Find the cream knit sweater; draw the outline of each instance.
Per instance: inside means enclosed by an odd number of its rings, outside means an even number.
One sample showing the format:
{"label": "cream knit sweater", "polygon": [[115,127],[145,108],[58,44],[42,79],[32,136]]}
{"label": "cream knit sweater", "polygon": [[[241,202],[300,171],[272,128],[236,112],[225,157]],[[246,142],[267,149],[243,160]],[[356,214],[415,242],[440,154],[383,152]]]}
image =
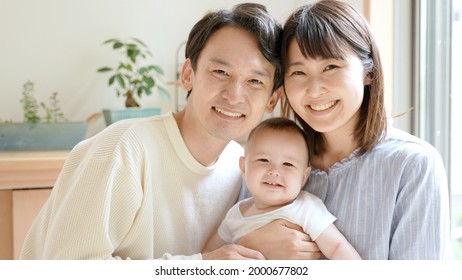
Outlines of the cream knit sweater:
{"label": "cream knit sweater", "polygon": [[209,237],[216,229],[230,207],[235,203],[242,184],[237,160],[243,153],[242,146],[231,141],[214,166],[205,167],[198,163],[189,152],[171,113],[161,116],[121,121],[104,130],[97,135],[78,144],[70,154],[48,200],[34,222],[26,238],[21,255],[21,259],[110,259],[115,258],[128,259],[179,258],[201,259],[200,251]]}

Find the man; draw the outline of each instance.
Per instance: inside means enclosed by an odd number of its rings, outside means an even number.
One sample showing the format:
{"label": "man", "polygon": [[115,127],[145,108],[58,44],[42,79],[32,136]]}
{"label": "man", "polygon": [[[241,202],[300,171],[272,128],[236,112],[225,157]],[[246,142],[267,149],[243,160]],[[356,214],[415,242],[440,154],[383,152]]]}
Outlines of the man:
{"label": "man", "polygon": [[150,118],[120,121],[95,136],[80,143],[71,152],[47,202],[29,230],[21,255],[22,259],[148,259],[155,258],[178,259],[262,258],[261,253],[236,245],[229,245],[203,255],[199,253],[228,210],[236,201],[242,184],[239,171],[238,161],[243,148],[232,140],[244,135],[259,123],[265,111],[272,112],[279,98],[283,77],[279,57],[279,36],[282,29],[279,23],[269,15],[264,6],[257,4],[240,4],[231,9],[210,13],[200,20],[191,30],[186,47],[186,60],[182,70],[181,84],[189,93],[188,101],[183,111]]}

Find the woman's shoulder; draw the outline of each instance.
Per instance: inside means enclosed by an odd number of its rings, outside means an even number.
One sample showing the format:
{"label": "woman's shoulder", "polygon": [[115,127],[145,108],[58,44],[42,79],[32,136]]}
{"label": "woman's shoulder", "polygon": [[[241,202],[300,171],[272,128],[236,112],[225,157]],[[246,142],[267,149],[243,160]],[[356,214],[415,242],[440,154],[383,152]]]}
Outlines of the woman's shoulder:
{"label": "woman's shoulder", "polygon": [[372,154],[389,157],[397,158],[402,160],[409,159],[440,158],[438,151],[430,144],[426,141],[403,130],[393,127],[389,127],[387,131],[386,137],[380,142],[376,146],[372,151]]}

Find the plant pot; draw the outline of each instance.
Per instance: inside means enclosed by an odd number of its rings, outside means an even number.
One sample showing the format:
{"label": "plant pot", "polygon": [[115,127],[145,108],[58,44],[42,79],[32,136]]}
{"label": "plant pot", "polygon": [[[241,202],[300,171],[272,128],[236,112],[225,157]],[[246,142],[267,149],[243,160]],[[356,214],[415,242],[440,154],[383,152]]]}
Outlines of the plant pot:
{"label": "plant pot", "polygon": [[108,126],[115,122],[123,119],[138,118],[147,117],[161,114],[161,108],[126,108],[124,109],[116,109],[118,110],[110,109],[104,109],[103,112],[104,118],[107,126]]}
{"label": "plant pot", "polygon": [[40,150],[71,150],[76,144],[85,139],[85,134],[88,126],[86,122],[68,122],[64,123],[38,123],[34,124],[24,123],[0,123],[0,150],[3,151]]}

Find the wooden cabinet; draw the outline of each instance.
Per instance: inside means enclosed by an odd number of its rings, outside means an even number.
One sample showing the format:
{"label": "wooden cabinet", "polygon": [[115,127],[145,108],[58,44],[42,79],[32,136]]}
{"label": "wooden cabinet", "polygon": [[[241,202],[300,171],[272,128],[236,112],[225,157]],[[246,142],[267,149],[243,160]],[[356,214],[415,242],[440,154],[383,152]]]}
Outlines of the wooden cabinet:
{"label": "wooden cabinet", "polygon": [[0,259],[17,259],[19,255],[27,231],[48,197],[67,156],[69,151],[41,151],[39,152],[0,152]]}

